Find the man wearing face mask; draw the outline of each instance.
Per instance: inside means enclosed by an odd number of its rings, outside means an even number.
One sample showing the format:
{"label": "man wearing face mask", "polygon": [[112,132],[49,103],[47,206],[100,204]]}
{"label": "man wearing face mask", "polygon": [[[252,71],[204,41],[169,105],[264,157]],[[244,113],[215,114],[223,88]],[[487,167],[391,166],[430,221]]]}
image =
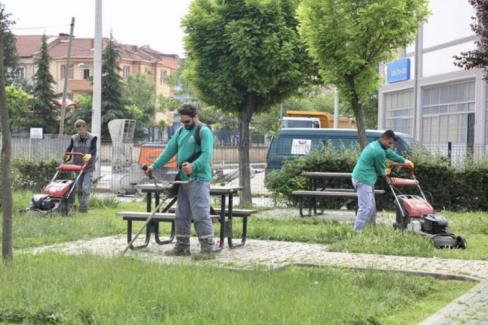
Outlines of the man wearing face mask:
{"label": "man wearing face mask", "polygon": [[[193,219],[201,247],[201,253],[193,257],[197,259],[211,259],[215,258],[213,238],[213,228],[210,216],[210,182],[212,177],[211,168],[213,149],[213,135],[209,128],[199,122],[196,107],[190,104],[184,104],[178,111],[180,115],[180,120],[183,125],[170,140],[165,150],[147,170],[146,173],[151,173],[153,169],[160,169],[176,155],[180,179],[190,183],[180,185],[178,191],[175,223],[176,233],[176,243],[174,248],[165,254],[172,256],[190,256],[190,245],[191,223]],[[195,140],[195,134],[198,130],[200,134],[200,146]],[[197,159],[190,162],[191,157],[195,157],[195,153],[200,153]]]}
{"label": "man wearing face mask", "polygon": [[367,223],[374,224],[376,217],[376,206],[375,202],[374,189],[378,176],[382,177],[386,177],[386,159],[399,163],[406,163],[414,167],[412,162],[395,153],[392,149],[396,141],[396,134],[391,130],[387,130],[382,135],[379,140],[373,141],[364,148],[353,170],[352,177],[352,183],[358,195],[358,209],[354,229],[355,232],[361,232]]}

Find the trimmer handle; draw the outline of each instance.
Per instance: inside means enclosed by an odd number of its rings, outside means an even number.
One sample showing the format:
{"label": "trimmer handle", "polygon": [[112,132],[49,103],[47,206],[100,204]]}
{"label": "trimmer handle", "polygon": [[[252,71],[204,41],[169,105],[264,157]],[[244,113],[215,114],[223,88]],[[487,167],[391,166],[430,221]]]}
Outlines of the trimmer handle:
{"label": "trimmer handle", "polygon": [[147,164],[144,164],[142,167],[142,169],[145,173],[150,179],[154,179],[153,178],[152,170],[149,170],[148,166],[149,167]]}

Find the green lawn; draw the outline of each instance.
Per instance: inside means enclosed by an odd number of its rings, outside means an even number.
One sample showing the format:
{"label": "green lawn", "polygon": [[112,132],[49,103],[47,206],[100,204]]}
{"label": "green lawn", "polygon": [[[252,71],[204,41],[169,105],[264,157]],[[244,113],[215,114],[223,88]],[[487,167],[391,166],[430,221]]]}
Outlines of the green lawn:
{"label": "green lawn", "polygon": [[331,251],[340,251],[394,255],[472,259],[488,259],[488,212],[443,212],[442,214],[448,218],[451,230],[458,235],[464,235],[468,243],[468,247],[465,251],[460,249],[444,250],[435,249],[427,238],[406,232],[394,231],[392,225],[378,225],[373,229],[368,229],[359,235],[354,234],[351,224],[342,223],[337,221],[321,220],[310,218],[281,220],[261,219],[253,219],[250,223],[250,236],[255,238],[266,239],[322,243],[328,245]]}
{"label": "green lawn", "polygon": [[[488,212],[444,212],[443,214],[449,219],[450,227],[456,234],[464,235],[468,242],[468,248],[464,250],[440,250],[433,247],[429,240],[421,236],[404,232],[394,231],[391,225],[379,225],[374,229],[369,229],[358,235],[353,233],[351,224],[311,218],[286,219],[282,220],[273,219],[251,218],[249,222],[249,238],[320,243],[328,245],[329,249],[333,251],[340,251],[396,255],[469,259],[488,259]],[[81,239],[86,239],[125,233],[126,225],[116,214],[117,211],[128,210],[145,211],[145,202],[119,203],[112,199],[98,200],[92,200],[90,214],[77,214],[71,217],[54,216],[46,217],[32,217],[19,212],[27,206],[31,197],[30,193],[15,192],[14,243],[14,248],[24,248]],[[235,236],[239,235],[241,221],[237,220],[234,228]],[[138,231],[140,223],[136,223],[134,229]],[[216,236],[220,227],[215,224]],[[170,228],[166,226],[162,232],[166,231]]]}
{"label": "green lawn", "polygon": [[8,268],[0,266],[0,322],[14,324],[239,324],[416,324],[473,286],[471,282],[438,280],[428,277],[417,277],[396,273],[355,271],[331,268],[301,269],[294,268],[276,272],[236,271],[195,266],[162,265],[125,258],[106,259],[93,256],[67,256],[59,254],[47,254],[35,255],[23,254],[16,256],[13,265]]}

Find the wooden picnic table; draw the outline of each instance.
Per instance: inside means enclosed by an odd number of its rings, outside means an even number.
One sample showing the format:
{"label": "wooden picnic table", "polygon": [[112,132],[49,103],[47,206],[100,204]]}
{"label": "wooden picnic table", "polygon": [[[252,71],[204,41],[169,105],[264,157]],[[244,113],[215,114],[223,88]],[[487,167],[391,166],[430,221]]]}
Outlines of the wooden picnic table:
{"label": "wooden picnic table", "polygon": [[[237,186],[210,186],[210,195],[220,197],[220,206],[216,211],[211,206],[211,219],[217,219],[220,224],[220,247],[222,250],[226,238],[230,248],[240,247],[246,244],[247,234],[248,217],[256,211],[249,210],[240,210],[234,213],[233,198],[242,188]],[[135,248],[141,248],[145,247],[149,244],[151,233],[155,234],[156,243],[161,244],[166,244],[172,242],[175,236],[175,224],[174,226],[175,212],[174,204],[178,199],[174,197],[155,215],[154,222],[150,222],[146,230],[146,239],[144,245]],[[184,184],[189,183],[185,181],[179,181],[171,183],[167,182],[155,184],[151,183],[135,185],[137,189],[146,194],[146,212],[121,212],[119,213],[128,223],[127,239],[129,243],[132,238],[132,221],[146,221],[152,210],[152,202],[154,198],[156,208],[165,192],[171,188],[173,183]],[[234,217],[243,218],[243,225],[240,245],[233,242],[232,223]],[[171,222],[171,234],[169,240],[159,240],[159,222]]]}
{"label": "wooden picnic table", "polygon": [[[338,172],[302,172],[302,176],[310,178],[311,182],[310,181],[311,186],[309,190],[302,190],[294,191],[291,193],[299,199],[299,211],[301,217],[305,217],[303,210],[305,207],[306,201],[310,202],[308,209],[309,211],[308,216],[312,216],[312,210],[314,215],[319,215],[323,214],[323,207],[319,213],[316,204],[328,198],[343,198],[350,199],[357,198],[357,194],[354,188],[352,188],[352,180],[351,183],[351,188],[340,188],[330,187],[330,180],[342,178],[347,179],[352,179],[352,173]],[[375,190],[375,195],[384,194],[384,190]]]}

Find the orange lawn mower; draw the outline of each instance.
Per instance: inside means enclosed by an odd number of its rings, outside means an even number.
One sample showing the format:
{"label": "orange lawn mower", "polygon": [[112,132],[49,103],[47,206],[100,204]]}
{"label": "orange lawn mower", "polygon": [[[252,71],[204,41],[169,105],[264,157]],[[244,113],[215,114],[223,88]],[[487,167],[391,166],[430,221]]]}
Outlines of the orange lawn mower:
{"label": "orange lawn mower", "polygon": [[[429,237],[436,248],[460,248],[465,249],[468,244],[463,236],[457,236],[452,233],[448,227],[448,222],[446,218],[435,213],[434,209],[427,199],[424,192],[421,187],[419,182],[415,175],[415,169],[408,164],[390,164],[391,171],[386,177],[387,183],[395,199],[396,217],[396,221],[393,225],[395,229],[408,231]],[[416,189],[419,194],[406,194],[401,191],[407,188]],[[394,171],[398,171],[399,174],[406,175],[401,171],[407,171],[409,176],[403,177],[390,175]]]}
{"label": "orange lawn mower", "polygon": [[[53,213],[60,213],[66,216],[70,215],[72,212],[72,196],[76,186],[87,165],[86,161],[83,165],[69,164],[63,161],[58,167],[57,171],[49,183],[42,189],[41,194],[35,194],[32,199],[28,210],[29,214],[38,215],[45,215]],[[66,152],[64,156],[83,156],[83,153],[73,152]],[[70,175],[70,174],[74,176],[70,178],[59,178],[60,175]]]}

